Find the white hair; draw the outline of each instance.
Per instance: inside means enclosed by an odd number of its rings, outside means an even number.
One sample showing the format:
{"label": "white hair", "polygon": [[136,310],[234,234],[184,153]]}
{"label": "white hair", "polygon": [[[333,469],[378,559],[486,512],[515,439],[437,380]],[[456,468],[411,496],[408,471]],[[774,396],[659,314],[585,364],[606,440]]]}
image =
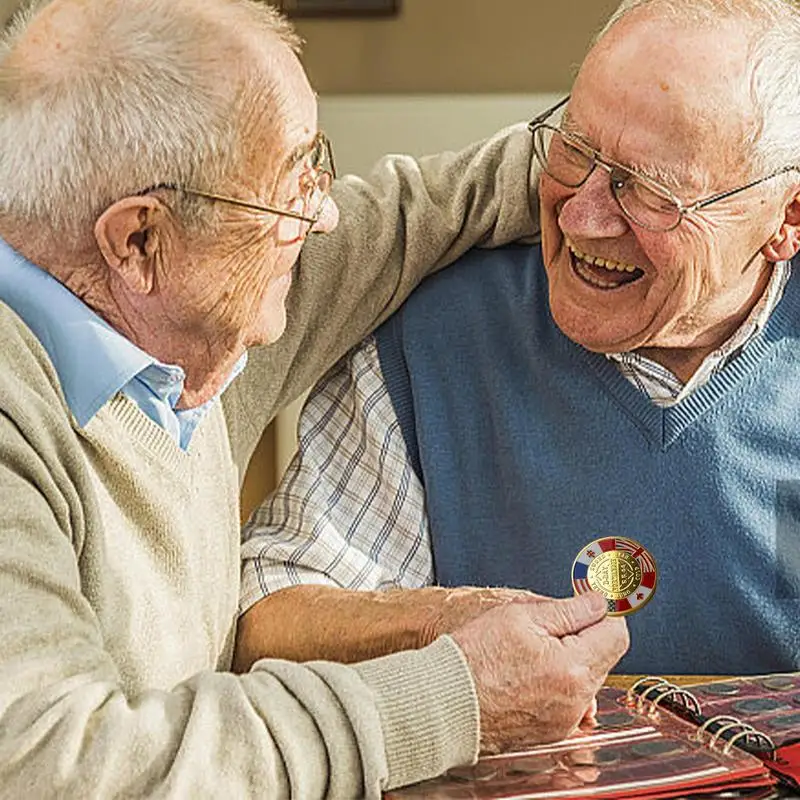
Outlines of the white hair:
{"label": "white hair", "polygon": [[596,44],[619,22],[636,9],[651,7],[659,16],[676,22],[713,29],[722,18],[741,21],[751,32],[750,46],[747,58],[750,80],[749,93],[757,118],[756,127],[747,132],[744,144],[751,159],[751,173],[767,174],[789,165],[800,166],[800,93],[797,88],[800,75],[800,7],[792,0],[624,0],[594,40]]}
{"label": "white hair", "polygon": [[[232,45],[241,47],[236,31],[261,31],[296,51],[300,45],[288,22],[271,7],[246,0],[209,0],[205,6],[173,0],[100,0],[84,7],[79,20],[80,32],[68,38],[61,50],[51,41],[33,47],[28,36],[47,2],[37,1],[13,19],[0,43],[0,212],[28,224],[43,224],[66,235],[85,235],[104,208],[117,200],[163,183],[214,191],[242,165],[244,147],[237,122],[255,100],[273,105],[277,127],[284,98],[279,75],[260,75],[256,82],[231,57]],[[187,225],[207,223],[215,216],[208,204],[177,195],[173,207]]]}

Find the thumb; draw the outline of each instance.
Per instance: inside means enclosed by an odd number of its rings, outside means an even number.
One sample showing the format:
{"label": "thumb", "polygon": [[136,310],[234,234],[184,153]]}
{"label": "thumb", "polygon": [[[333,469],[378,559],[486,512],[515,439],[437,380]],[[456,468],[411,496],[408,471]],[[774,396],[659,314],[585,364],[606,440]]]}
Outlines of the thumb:
{"label": "thumb", "polygon": [[607,599],[595,591],[569,598],[540,601],[529,605],[530,613],[535,622],[552,636],[561,637],[577,633],[603,619],[607,612]]}

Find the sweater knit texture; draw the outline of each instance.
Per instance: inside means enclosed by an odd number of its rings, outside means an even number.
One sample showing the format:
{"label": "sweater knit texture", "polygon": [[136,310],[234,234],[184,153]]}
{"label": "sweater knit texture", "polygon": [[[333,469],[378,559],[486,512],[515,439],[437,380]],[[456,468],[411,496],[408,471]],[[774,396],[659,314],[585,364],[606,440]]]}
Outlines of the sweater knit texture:
{"label": "sweater knit texture", "polygon": [[531,137],[519,127],[465,151],[423,161],[400,157],[384,161],[367,182],[348,177],[334,187],[343,222],[334,234],[318,237],[305,247],[288,305],[290,324],[284,337],[273,346],[252,351],[248,366],[203,419],[186,452],[126,397],[117,394],[82,428],[65,402],[56,371],[36,337],[7,305],[0,303],[0,660],[0,797],[161,797],[378,798],[382,789],[431,776],[477,756],[479,707],[462,651],[446,636],[427,648],[353,666],[261,660],[246,676],[229,674],[239,591],[239,488],[244,469],[269,419],[398,306],[425,273],[452,261],[477,241],[492,246],[535,232],[528,201]]}
{"label": "sweater knit texture", "polygon": [[572,594],[570,571],[575,557],[593,540],[618,535],[638,540],[654,555],[659,571],[657,590],[650,604],[628,618],[632,644],[618,671],[639,674],[748,674],[800,670],[800,513],[800,399],[800,281],[795,273],[763,331],[726,368],[676,406],[660,409],[620,374],[615,364],[565,338],[549,314],[547,279],[538,245],[469,254],[456,270],[429,279],[377,335],[382,370],[412,458],[425,487],[437,582],[446,585],[511,585],[558,597]]}

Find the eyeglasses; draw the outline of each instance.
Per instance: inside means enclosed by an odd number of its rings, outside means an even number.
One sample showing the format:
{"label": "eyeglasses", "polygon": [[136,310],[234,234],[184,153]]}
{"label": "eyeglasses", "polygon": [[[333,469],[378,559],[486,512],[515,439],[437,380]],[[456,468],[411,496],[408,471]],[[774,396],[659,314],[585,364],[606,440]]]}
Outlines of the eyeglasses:
{"label": "eyeglasses", "polygon": [[598,165],[608,172],[612,194],[625,216],[640,227],[656,232],[667,232],[676,228],[685,216],[783,174],[800,171],[800,166],[789,165],[744,185],[685,204],[669,190],[651,179],[602,155],[578,137],[547,123],[546,120],[568,102],[569,95],[558,103],[532,120],[527,126],[533,136],[534,153],[544,172],[559,183],[570,188],[577,188],[584,184]]}
{"label": "eyeglasses", "polygon": [[333,152],[330,142],[323,132],[319,132],[315,137],[310,150],[303,158],[308,165],[300,177],[301,193],[290,203],[289,208],[281,209],[268,205],[257,204],[228,196],[187,187],[172,183],[160,183],[138,193],[143,195],[158,190],[169,190],[224,203],[263,214],[271,214],[279,217],[277,237],[281,244],[291,244],[303,239],[310,232],[314,232],[314,227],[319,220],[329,196],[331,186],[336,174]]}

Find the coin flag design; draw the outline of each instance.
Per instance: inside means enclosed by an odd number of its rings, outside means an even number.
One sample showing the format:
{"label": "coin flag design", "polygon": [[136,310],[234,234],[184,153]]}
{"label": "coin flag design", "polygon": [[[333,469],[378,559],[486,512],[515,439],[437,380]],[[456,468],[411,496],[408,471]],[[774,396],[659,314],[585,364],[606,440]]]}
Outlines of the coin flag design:
{"label": "coin flag design", "polygon": [[634,540],[622,537],[607,537],[590,542],[577,556],[572,566],[572,582],[575,593],[580,594],[593,590],[600,592],[608,599],[609,616],[622,616],[638,611],[653,597],[657,582],[657,567],[651,554],[640,544]]}

